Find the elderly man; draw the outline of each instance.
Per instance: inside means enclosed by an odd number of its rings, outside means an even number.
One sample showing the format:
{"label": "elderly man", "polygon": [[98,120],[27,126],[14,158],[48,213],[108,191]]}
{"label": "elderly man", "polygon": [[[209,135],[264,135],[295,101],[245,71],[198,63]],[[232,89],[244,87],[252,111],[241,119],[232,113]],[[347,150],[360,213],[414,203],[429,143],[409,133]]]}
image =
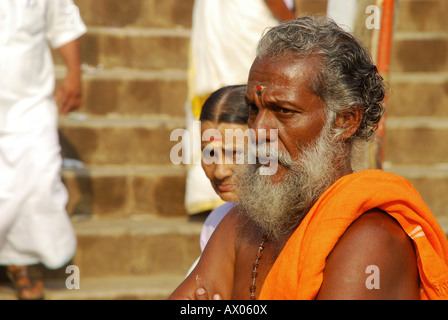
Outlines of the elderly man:
{"label": "elderly man", "polygon": [[[368,53],[356,39],[329,19],[304,17],[274,27],[265,34],[258,45],[257,55],[249,74],[246,99],[250,112],[249,125],[254,131],[254,137],[258,150],[279,160],[276,172],[270,175],[261,175],[263,164],[245,165],[238,176],[240,203],[222,221],[211,238],[197,266],[169,298],[277,299],[434,299],[446,297],[448,286],[448,243],[439,225],[414,188],[404,178],[377,170],[353,172],[352,165],[361,144],[371,137],[383,113],[384,84]],[[278,150],[269,147],[275,144]]]}

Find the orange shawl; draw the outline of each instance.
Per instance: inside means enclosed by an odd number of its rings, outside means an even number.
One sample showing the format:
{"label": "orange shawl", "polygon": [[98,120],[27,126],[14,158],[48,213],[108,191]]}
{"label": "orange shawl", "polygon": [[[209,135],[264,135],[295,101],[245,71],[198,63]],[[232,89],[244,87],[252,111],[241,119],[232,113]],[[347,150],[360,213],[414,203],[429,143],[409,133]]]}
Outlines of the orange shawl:
{"label": "orange shawl", "polygon": [[323,281],[323,272],[327,257],[350,224],[366,211],[375,208],[383,210],[396,219],[403,229],[413,241],[418,257],[418,267],[422,289],[421,294],[421,299],[448,299],[448,243],[445,235],[437,221],[416,190],[409,181],[394,174],[384,172],[380,170],[366,170],[345,176],[334,183],[319,199],[309,212],[288,241],[273,266],[265,281],[260,294],[260,299],[274,299],[278,300],[295,299],[315,299]]}

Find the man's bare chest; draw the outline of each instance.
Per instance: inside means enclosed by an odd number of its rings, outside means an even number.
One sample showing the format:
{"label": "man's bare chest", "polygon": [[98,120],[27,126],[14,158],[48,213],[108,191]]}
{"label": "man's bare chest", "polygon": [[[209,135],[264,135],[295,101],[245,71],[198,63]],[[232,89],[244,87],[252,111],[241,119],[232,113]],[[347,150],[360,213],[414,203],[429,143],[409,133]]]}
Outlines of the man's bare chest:
{"label": "man's bare chest", "polygon": [[276,242],[264,239],[260,237],[259,241],[252,240],[252,241],[247,240],[247,239],[241,242],[237,249],[235,257],[235,271],[234,284],[232,294],[232,299],[239,300],[249,300],[253,292],[255,299],[258,299],[263,284],[276,259],[284,246],[284,241]]}

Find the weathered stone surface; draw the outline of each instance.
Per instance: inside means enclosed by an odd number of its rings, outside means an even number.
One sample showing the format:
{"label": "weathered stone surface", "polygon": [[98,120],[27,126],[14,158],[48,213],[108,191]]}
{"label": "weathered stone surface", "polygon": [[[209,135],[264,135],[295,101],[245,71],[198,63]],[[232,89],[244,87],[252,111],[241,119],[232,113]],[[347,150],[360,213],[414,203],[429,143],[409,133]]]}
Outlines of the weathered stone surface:
{"label": "weathered stone surface", "polygon": [[122,27],[159,28],[174,28],[178,27],[191,28],[191,18],[194,0],[162,0],[128,0],[124,1],[108,0],[74,0],[80,9],[80,13],[85,23],[90,26]]}
{"label": "weathered stone surface", "polygon": [[74,217],[78,216],[99,218],[128,217],[139,214],[143,215],[152,214],[166,217],[185,216],[184,202],[185,186],[185,171],[183,165],[175,166],[135,167],[125,167],[70,169],[63,170],[63,180],[69,192],[69,198],[67,209],[70,215]]}
{"label": "weathered stone surface", "polygon": [[135,213],[142,212],[142,213],[153,212],[160,215],[168,217],[173,216],[181,216],[186,214],[184,205],[185,191],[185,175],[181,174],[157,177],[156,175],[147,173],[148,174],[141,174],[133,177],[133,197],[135,209],[133,210]]}
{"label": "weathered stone surface", "polygon": [[77,159],[88,165],[138,165],[161,164],[171,164],[170,155],[171,148],[178,143],[175,141],[170,141],[171,132],[177,127],[167,127],[162,124],[157,124],[153,125],[149,119],[147,125],[144,119],[125,121],[114,119],[107,121],[101,121],[101,124],[97,125],[89,121],[80,122],[78,126],[74,125],[69,126],[62,124],[60,126],[60,139],[62,147],[62,153],[65,158]]}
{"label": "weathered stone surface", "polygon": [[390,171],[406,178],[410,181],[420,194],[423,199],[444,229],[448,227],[448,197],[446,196],[448,191],[448,168],[447,164],[425,166],[421,165],[397,165],[393,166],[389,163],[385,163],[385,170]]}
{"label": "weathered stone surface", "polygon": [[120,30],[116,32],[99,29],[95,29],[85,35],[80,39],[81,55],[82,62],[94,66],[100,65],[106,69],[118,67],[122,67],[151,70],[170,69],[186,69],[187,67],[189,40],[189,33],[172,31],[167,32],[133,32],[124,30]]}
{"label": "weathered stone surface", "polygon": [[146,219],[118,219],[79,221],[74,224],[78,237],[78,250],[73,260],[73,264],[77,265],[85,276],[136,275],[163,273],[185,274],[196,258],[200,255],[199,240],[199,235],[201,227],[200,223],[189,222],[184,218],[159,219],[150,217]]}
{"label": "weathered stone surface", "polygon": [[86,75],[84,81],[84,102],[80,111],[94,115],[102,115],[117,114],[127,116],[145,116],[159,114],[181,117],[185,117],[184,105],[187,98],[187,88],[186,79],[172,78],[161,76],[157,78],[140,78],[132,79],[115,77],[99,77]]}
{"label": "weathered stone surface", "polygon": [[388,161],[395,165],[414,164],[427,165],[448,162],[448,127],[446,128],[421,126],[401,127],[395,125],[392,127],[386,127],[385,136],[385,161]]}
{"label": "weathered stone surface", "polygon": [[406,38],[396,38],[392,44],[391,63],[391,72],[446,72],[448,69],[448,37],[445,35],[436,35],[432,36],[419,38],[414,38],[406,36]]}
{"label": "weathered stone surface", "polygon": [[402,74],[398,77],[391,76],[391,82],[390,86],[391,92],[387,101],[387,108],[389,116],[400,117],[430,116],[433,117],[448,117],[448,77],[427,76],[427,77],[414,74],[408,75]]}
{"label": "weathered stone surface", "polygon": [[446,16],[448,12],[448,1],[444,0],[401,0],[399,10],[399,18],[397,22],[397,31],[431,31],[429,32],[438,31],[448,31],[448,25],[446,22]]}

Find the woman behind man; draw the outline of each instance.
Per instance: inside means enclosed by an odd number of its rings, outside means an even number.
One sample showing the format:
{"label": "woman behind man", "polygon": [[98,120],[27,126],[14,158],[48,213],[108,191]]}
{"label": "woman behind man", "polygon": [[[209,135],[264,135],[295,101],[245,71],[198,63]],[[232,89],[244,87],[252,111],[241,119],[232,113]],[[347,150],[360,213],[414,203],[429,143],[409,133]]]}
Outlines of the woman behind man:
{"label": "woman behind man", "polygon": [[[212,93],[205,102],[202,108],[200,117],[201,125],[201,135],[202,139],[201,143],[202,155],[201,160],[203,169],[213,188],[220,198],[226,202],[212,211],[208,216],[204,223],[200,237],[200,243],[201,251],[203,251],[209,239],[216,227],[222,219],[230,210],[235,204],[236,199],[235,188],[236,181],[234,175],[236,169],[238,156],[244,153],[244,143],[238,138],[234,144],[233,134],[231,139],[226,138],[226,130],[230,130],[235,133],[239,130],[244,133],[248,128],[247,123],[249,111],[244,99],[246,90],[246,85],[234,85],[221,88]],[[191,268],[190,271],[195,267],[197,260]]]}
{"label": "woman behind man", "polygon": [[[215,191],[226,203],[213,210],[209,215],[205,221],[200,240],[201,250],[203,250],[209,238],[217,225],[225,215],[234,205],[236,199],[235,190],[235,179],[233,175],[237,165],[237,157],[244,152],[244,142],[239,139],[234,143],[233,135],[226,137],[226,130],[232,130],[236,134],[239,129],[243,134],[248,128],[247,123],[249,111],[244,99],[246,90],[246,85],[234,85],[224,87],[212,93],[203,105],[200,117],[202,142],[201,141],[202,157],[202,166]],[[221,135],[217,138],[212,135],[209,139],[204,139],[208,136],[205,134],[208,129],[210,133],[218,131]]]}
{"label": "woman behind man", "polygon": [[[185,104],[186,120],[186,128],[198,141],[199,130],[194,130],[193,122],[199,120],[201,109],[207,97],[213,92],[224,86],[246,83],[250,67],[255,57],[255,49],[258,41],[266,28],[278,25],[280,21],[295,19],[294,6],[294,0],[195,0],[193,10],[189,61],[188,65],[188,96]],[[199,164],[191,163],[200,153],[200,149],[189,143],[183,145],[184,156],[191,161],[187,168],[185,199],[185,210],[190,215],[196,215],[213,209],[223,203],[207,182],[207,178]]]}

